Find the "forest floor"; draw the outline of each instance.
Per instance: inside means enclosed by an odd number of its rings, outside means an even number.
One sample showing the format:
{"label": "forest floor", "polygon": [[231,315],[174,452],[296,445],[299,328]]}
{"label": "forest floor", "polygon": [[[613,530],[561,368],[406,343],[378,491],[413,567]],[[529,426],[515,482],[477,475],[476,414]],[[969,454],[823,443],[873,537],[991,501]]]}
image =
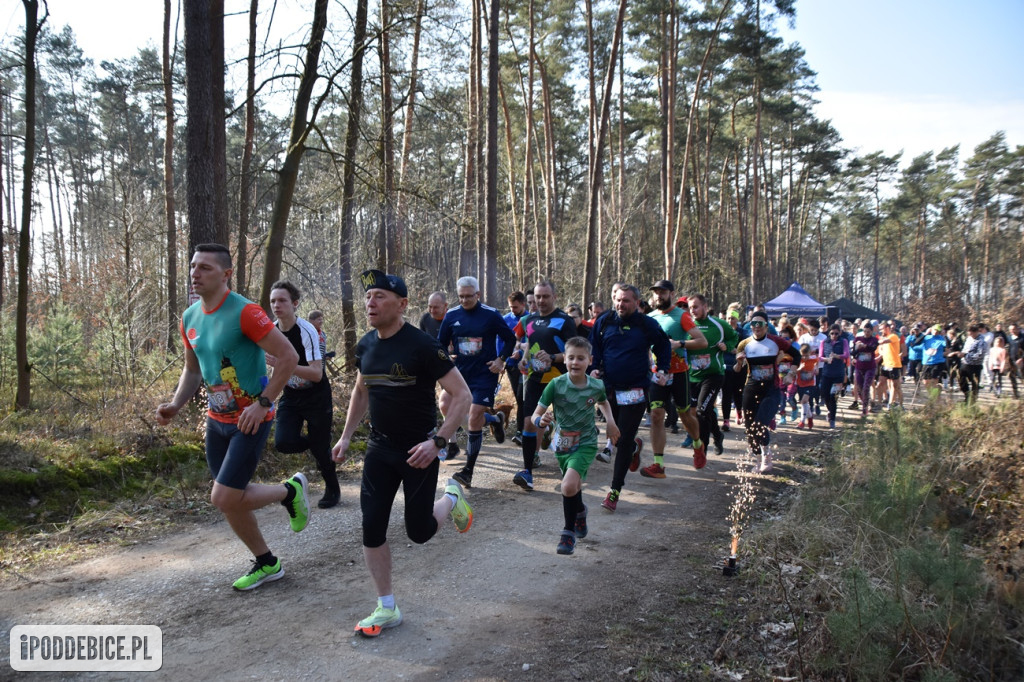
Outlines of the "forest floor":
{"label": "forest floor", "polygon": [[[314,510],[307,530],[292,534],[284,510],[275,505],[256,512],[269,544],[285,565],[286,578],[243,594],[229,587],[251,558],[216,512],[126,546],[111,541],[63,564],[0,571],[0,629],[7,633],[13,625],[56,623],[158,625],[163,631],[163,666],[151,679],[542,680],[664,679],[721,680],[795,679],[793,637],[779,617],[778,598],[762,599],[774,576],[745,570],[736,578],[723,577],[722,566],[730,545],[729,516],[741,479],[752,483],[755,496],[748,513],[756,523],[766,518],[815,471],[830,439],[859,424],[852,411],[841,409],[839,429],[803,431],[785,425],[776,432],[777,466],[770,475],[739,474],[737,466],[745,450],[744,431],[734,425],[721,456],[710,455],[707,467],[697,472],[679,436],[669,435],[666,479],[656,480],[629,473],[617,513],[600,508],[611,477],[611,465],[594,462],[584,492],[591,530],[571,557],[555,554],[562,515],[556,464],[547,452],[533,492],[527,494],[511,482],[521,457],[513,444],[497,445],[487,438],[468,497],[474,509],[474,526],[463,536],[447,523],[429,543],[414,546],[403,534],[401,495],[396,501],[391,524],[395,593],[406,622],[372,640],[353,634],[353,625],[374,608],[374,592],[362,559],[357,478],[343,482],[343,503],[333,510]],[[33,679],[120,679],[113,673],[20,673]],[[9,668],[7,647],[1,647],[0,678],[20,675]],[[464,455],[442,466],[442,477],[462,466]],[[647,429],[642,426],[644,465],[651,462]],[[321,491],[314,480],[313,501]]]}

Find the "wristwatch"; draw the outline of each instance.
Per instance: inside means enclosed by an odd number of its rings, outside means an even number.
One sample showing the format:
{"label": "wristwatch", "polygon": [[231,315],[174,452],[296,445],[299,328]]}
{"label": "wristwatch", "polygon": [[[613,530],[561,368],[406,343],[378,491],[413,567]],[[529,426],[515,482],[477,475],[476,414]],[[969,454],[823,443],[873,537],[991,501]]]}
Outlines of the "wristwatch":
{"label": "wristwatch", "polygon": [[258,396],[258,401],[259,405],[265,408],[270,408],[273,406],[273,402],[262,394]]}
{"label": "wristwatch", "polygon": [[438,435],[434,435],[432,439],[435,445],[439,449],[444,449],[447,445],[447,441],[445,438]]}

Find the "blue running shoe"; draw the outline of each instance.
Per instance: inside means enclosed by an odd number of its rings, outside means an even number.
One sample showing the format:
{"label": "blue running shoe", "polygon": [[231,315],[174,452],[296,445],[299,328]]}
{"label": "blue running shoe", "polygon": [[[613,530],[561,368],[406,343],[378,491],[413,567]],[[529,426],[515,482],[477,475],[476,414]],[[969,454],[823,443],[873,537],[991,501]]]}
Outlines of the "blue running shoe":
{"label": "blue running shoe", "polygon": [[532,472],[525,469],[519,472],[514,476],[513,481],[515,484],[528,491],[533,490],[534,486]]}
{"label": "blue running shoe", "polygon": [[693,440],[692,436],[688,435],[684,440],[681,445],[682,448],[690,448],[693,444]]}

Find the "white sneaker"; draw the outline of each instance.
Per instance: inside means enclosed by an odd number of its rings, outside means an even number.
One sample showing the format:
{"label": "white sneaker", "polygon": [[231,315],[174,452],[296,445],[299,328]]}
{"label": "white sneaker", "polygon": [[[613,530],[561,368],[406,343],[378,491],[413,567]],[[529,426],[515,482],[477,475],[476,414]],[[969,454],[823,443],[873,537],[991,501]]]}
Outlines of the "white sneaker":
{"label": "white sneaker", "polygon": [[762,474],[766,473],[772,470],[773,466],[773,462],[771,452],[761,455],[761,462],[758,471]]}

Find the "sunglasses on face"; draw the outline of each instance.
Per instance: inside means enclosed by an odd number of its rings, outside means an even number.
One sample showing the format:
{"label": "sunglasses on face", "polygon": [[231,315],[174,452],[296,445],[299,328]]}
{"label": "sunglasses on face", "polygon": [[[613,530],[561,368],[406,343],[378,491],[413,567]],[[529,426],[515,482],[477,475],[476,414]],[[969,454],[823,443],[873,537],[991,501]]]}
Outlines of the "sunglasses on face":
{"label": "sunglasses on face", "polygon": [[750,323],[751,327],[764,327],[768,324],[762,321],[754,321]]}

